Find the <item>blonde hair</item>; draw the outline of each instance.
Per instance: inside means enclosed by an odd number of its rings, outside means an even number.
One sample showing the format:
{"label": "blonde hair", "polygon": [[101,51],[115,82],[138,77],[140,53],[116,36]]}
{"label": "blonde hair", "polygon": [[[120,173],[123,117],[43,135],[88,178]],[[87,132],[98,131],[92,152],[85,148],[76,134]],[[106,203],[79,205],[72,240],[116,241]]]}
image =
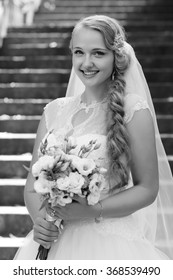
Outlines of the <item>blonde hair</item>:
{"label": "blonde hair", "polygon": [[[120,188],[124,186],[128,183],[129,177],[129,165],[130,157],[128,135],[124,120],[124,106],[125,84],[123,77],[130,63],[130,59],[124,48],[125,34],[123,29],[117,20],[103,15],[96,15],[84,18],[79,21],[74,28],[72,34],[72,38],[74,33],[81,27],[86,27],[100,32],[103,36],[107,49],[112,50],[114,54],[114,69],[112,75],[112,79],[109,84],[108,97],[107,124],[107,143],[109,163],[109,172],[115,179],[115,186],[112,187],[112,190],[116,188]],[[72,48],[72,39],[70,45],[71,50]]]}

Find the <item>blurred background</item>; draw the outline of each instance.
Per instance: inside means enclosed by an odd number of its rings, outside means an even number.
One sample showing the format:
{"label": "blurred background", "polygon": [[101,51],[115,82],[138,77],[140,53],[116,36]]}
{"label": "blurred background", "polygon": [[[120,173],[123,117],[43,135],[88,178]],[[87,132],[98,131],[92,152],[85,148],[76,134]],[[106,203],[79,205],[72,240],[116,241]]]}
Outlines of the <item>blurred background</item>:
{"label": "blurred background", "polygon": [[[119,20],[126,30],[127,40],[134,48],[145,73],[151,92],[156,112],[161,135],[170,164],[173,171],[173,46],[173,0],[111,0],[107,1],[93,0],[0,0],[0,259],[12,260],[15,252],[22,243],[23,239],[32,227],[32,223],[24,204],[23,193],[27,172],[23,165],[29,166],[37,127],[44,106],[50,101],[55,98],[64,96],[71,68],[71,58],[69,47],[70,34],[76,21],[83,16],[94,14],[103,14],[111,16]],[[165,246],[164,241],[160,240],[161,246]],[[173,239],[169,246],[173,246]]]}

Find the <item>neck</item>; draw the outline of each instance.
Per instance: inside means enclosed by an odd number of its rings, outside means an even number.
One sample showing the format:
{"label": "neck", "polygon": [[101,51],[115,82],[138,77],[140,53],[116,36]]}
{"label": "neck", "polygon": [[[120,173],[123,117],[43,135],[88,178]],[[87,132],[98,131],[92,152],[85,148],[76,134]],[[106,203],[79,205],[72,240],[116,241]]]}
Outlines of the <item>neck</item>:
{"label": "neck", "polygon": [[83,100],[86,104],[90,105],[89,104],[95,101],[98,102],[102,101],[107,95],[108,89],[107,85],[106,87],[105,85],[104,89],[102,85],[100,88],[93,88],[95,87],[89,88],[87,87],[84,92],[83,95]]}

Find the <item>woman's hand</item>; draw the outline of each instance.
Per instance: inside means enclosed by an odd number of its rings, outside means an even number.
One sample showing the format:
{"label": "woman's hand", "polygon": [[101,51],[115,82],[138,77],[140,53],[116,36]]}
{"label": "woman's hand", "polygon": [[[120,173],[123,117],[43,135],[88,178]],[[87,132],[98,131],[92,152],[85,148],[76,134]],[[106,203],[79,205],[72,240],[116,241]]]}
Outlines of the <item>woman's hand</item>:
{"label": "woman's hand", "polygon": [[99,216],[98,211],[98,207],[99,206],[95,205],[94,206],[88,205],[86,198],[83,198],[78,196],[74,196],[73,201],[73,202],[64,206],[57,205],[57,206],[50,208],[54,210],[55,210],[55,217],[59,218],[65,221],[82,219],[87,218],[94,218],[98,216]]}
{"label": "woman's hand", "polygon": [[34,235],[34,241],[35,241],[47,249],[50,248],[52,242],[54,242],[58,239],[59,233],[59,231],[57,227],[52,223],[45,220],[44,218],[38,217],[35,222],[33,229]]}

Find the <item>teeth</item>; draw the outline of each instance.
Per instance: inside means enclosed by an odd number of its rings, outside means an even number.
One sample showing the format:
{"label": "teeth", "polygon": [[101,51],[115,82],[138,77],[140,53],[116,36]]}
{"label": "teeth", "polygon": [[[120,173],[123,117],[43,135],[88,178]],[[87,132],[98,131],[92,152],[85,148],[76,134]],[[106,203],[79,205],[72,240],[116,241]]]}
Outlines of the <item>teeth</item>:
{"label": "teeth", "polygon": [[83,71],[85,75],[92,75],[97,73],[97,71],[87,72]]}

